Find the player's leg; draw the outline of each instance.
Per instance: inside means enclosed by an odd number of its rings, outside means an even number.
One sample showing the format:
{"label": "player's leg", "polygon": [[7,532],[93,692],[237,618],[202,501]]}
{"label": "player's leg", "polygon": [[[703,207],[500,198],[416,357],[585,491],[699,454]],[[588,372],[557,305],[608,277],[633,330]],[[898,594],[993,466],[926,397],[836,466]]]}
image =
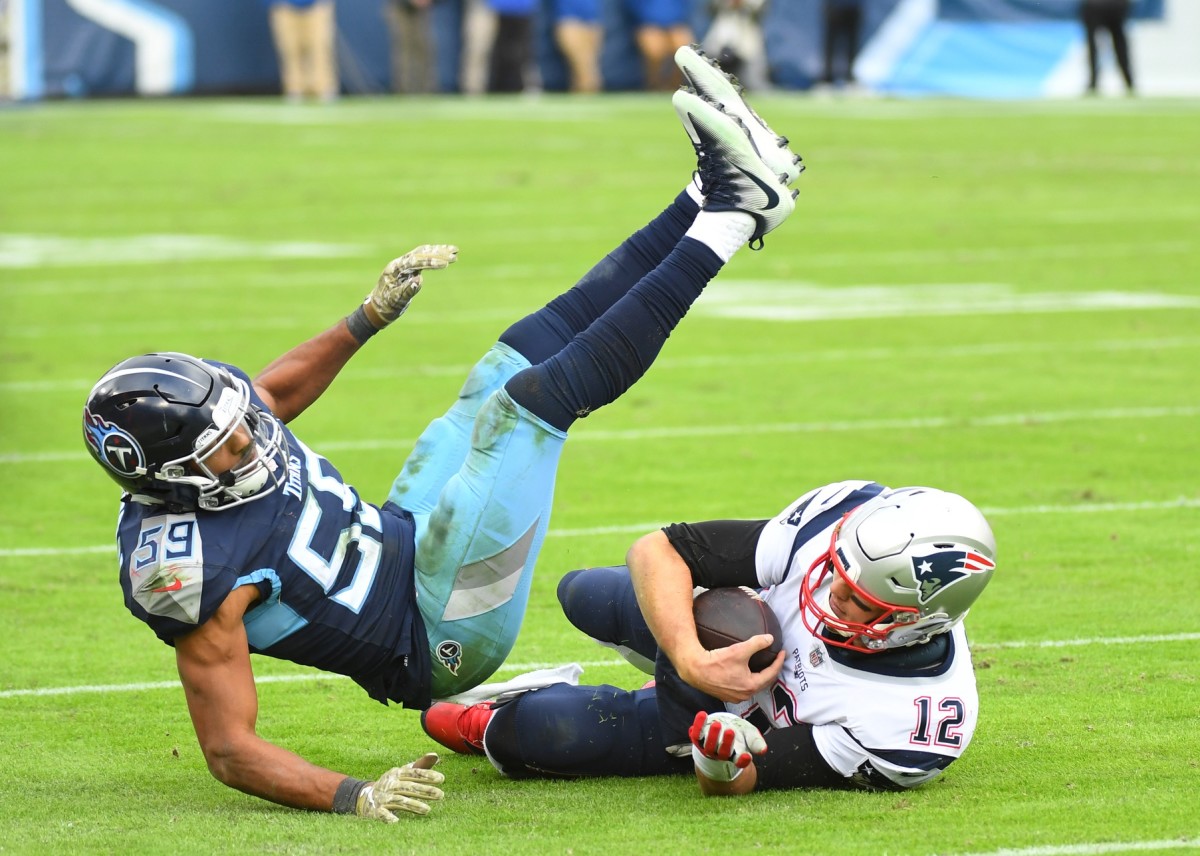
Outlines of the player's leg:
{"label": "player's leg", "polygon": [[[465,461],[474,419],[483,401],[522,368],[539,363],[556,354],[609,309],[646,275],[660,265],[694,224],[704,198],[697,181],[690,181],[666,209],[609,253],[570,289],[537,311],[512,324],[469,375],[452,409],[425,429],[388,499],[413,512],[431,512],[444,485]],[[790,185],[803,169],[799,157],[787,147],[787,139],[775,133],[743,99],[739,85],[706,57],[688,47],[676,51],[675,60],[690,85],[705,98],[725,104],[726,110],[743,122],[764,162]]]}
{"label": "player's leg", "polygon": [[609,253],[569,290],[551,300],[547,305],[512,324],[501,335],[497,344],[473,367],[454,405],[425,429],[393,485],[388,499],[413,513],[430,513],[448,479],[461,468],[469,449],[474,420],[483,402],[518,371],[558,353],[579,333],[589,326],[642,278],[661,263],[696,220],[702,198],[698,185],[691,181],[666,209]]}
{"label": "player's leg", "polygon": [[613,649],[638,669],[653,676],[658,648],[656,640],[647,625],[637,602],[628,568],[623,566],[591,568],[570,572],[561,579],[557,589],[557,595],[564,614],[575,627],[602,645]]}
{"label": "player's leg", "polygon": [[637,283],[664,260],[695,221],[702,199],[699,188],[691,181],[668,207],[646,225],[631,235],[595,265],[572,288],[551,300],[545,307],[512,324],[499,339],[526,357],[531,364],[537,364],[557,353],[578,334],[589,326]]}
{"label": "player's leg", "polygon": [[438,702],[422,713],[421,724],[426,733],[438,743],[460,754],[484,754],[501,773],[514,778],[604,776],[634,777],[689,772],[692,767],[688,730],[698,711],[725,711],[724,704],[681,683],[677,697],[664,707],[661,685],[628,692],[609,685],[581,686],[559,683],[500,702],[484,702],[467,706],[448,702]]}
{"label": "player's leg", "polygon": [[613,686],[576,686],[560,684],[527,693],[496,707],[484,733],[483,746],[490,760],[503,774],[514,777],[549,776],[645,776],[689,772],[692,768],[690,753],[684,758],[669,755],[663,742],[654,688],[626,692]]}
{"label": "player's leg", "polygon": [[567,434],[522,408],[502,389],[487,397],[475,420],[468,452],[462,466],[447,480],[430,513],[414,512],[416,526],[415,577],[417,604],[423,618],[433,660],[432,697],[447,698],[484,682],[503,663],[516,639],[528,600],[533,566],[547,529],[558,460]]}
{"label": "player's leg", "polygon": [[430,515],[417,514],[416,578],[418,601],[434,657],[433,696],[440,699],[470,688],[488,678],[508,655],[523,617],[534,563],[548,525],[557,461],[570,423],[618,397],[645,372],[670,333],[711,278],[738,248],[782,223],[795,204],[786,186],[760,159],[743,126],[717,106],[683,91],[676,93],[676,106],[700,153],[700,174],[707,205],[667,258],[555,355],[518,372],[486,401],[476,417],[470,449],[460,470],[449,479]]}
{"label": "player's leg", "polygon": [[694,222],[702,200],[698,186],[692,181],[665,210],[610,252],[568,291],[552,299],[546,306],[512,324],[501,335],[497,344],[473,367],[452,408],[425,429],[393,485],[388,500],[414,513],[431,512],[447,480],[460,469],[469,449],[474,420],[483,402],[517,372],[556,354],[580,332],[589,326],[642,278],[662,262]]}
{"label": "player's leg", "polygon": [[777,227],[794,209],[794,195],[785,182],[759,155],[743,122],[691,91],[677,90],[673,101],[698,154],[698,169],[705,205],[687,232],[665,259],[558,353],[516,374],[504,386],[515,402],[554,427],[566,431],[575,420],[617,399],[646,372],[673,330],[709,282],[738,249]]}

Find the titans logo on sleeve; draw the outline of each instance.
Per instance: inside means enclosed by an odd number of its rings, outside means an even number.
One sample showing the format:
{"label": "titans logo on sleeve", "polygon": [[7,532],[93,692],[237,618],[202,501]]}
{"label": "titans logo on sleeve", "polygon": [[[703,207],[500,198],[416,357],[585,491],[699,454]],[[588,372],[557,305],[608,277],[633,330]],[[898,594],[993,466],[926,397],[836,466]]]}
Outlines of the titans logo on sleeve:
{"label": "titans logo on sleeve", "polygon": [[939,592],[972,574],[990,570],[996,565],[987,558],[974,552],[959,550],[946,550],[941,552],[912,559],[914,579],[919,587],[918,600],[924,605]]}

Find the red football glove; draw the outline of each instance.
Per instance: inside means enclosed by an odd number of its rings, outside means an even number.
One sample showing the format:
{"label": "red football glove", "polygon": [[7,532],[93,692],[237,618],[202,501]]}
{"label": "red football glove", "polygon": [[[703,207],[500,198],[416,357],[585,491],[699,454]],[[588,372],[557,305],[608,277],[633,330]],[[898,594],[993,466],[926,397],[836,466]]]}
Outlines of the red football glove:
{"label": "red football glove", "polygon": [[708,778],[717,781],[730,781],[738,776],[751,762],[754,755],[764,754],[767,750],[767,744],[758,729],[745,720],[731,713],[725,712],[709,714],[702,711],[698,713],[689,731],[694,762],[698,770]]}

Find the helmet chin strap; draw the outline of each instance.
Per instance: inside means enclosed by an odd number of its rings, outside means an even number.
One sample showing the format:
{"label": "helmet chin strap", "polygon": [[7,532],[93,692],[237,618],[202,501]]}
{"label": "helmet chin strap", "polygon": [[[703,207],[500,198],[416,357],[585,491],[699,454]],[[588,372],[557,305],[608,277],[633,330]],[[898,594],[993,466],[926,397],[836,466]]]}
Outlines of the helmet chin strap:
{"label": "helmet chin strap", "polygon": [[895,648],[926,642],[933,636],[947,631],[953,627],[956,622],[943,612],[939,612],[926,616],[915,623],[895,625],[880,645],[884,647]]}

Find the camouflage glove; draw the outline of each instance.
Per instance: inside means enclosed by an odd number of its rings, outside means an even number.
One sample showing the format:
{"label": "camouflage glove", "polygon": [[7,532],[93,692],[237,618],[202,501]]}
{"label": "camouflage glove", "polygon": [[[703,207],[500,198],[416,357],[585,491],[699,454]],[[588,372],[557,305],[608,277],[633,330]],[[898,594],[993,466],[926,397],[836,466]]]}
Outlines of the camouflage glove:
{"label": "camouflage glove", "polygon": [[451,245],[422,245],[389,263],[382,272],[377,284],[366,301],[385,326],[393,322],[403,314],[411,300],[421,288],[421,271],[444,269],[457,259],[458,248]]}
{"label": "camouflage glove", "polygon": [[363,787],[356,798],[355,813],[361,817],[381,820],[388,823],[394,823],[398,821],[395,811],[404,811],[419,815],[427,814],[430,809],[428,802],[441,800],[444,795],[442,790],[435,786],[444,782],[444,775],[431,769],[438,762],[438,756],[432,752],[409,764],[389,770],[376,781]]}
{"label": "camouflage glove", "polygon": [[696,770],[712,781],[727,782],[737,778],[752,761],[752,755],[761,755],[767,751],[767,744],[758,729],[748,722],[732,713],[722,712],[708,714],[702,711],[697,714],[689,732],[689,737],[692,743],[692,755]]}

